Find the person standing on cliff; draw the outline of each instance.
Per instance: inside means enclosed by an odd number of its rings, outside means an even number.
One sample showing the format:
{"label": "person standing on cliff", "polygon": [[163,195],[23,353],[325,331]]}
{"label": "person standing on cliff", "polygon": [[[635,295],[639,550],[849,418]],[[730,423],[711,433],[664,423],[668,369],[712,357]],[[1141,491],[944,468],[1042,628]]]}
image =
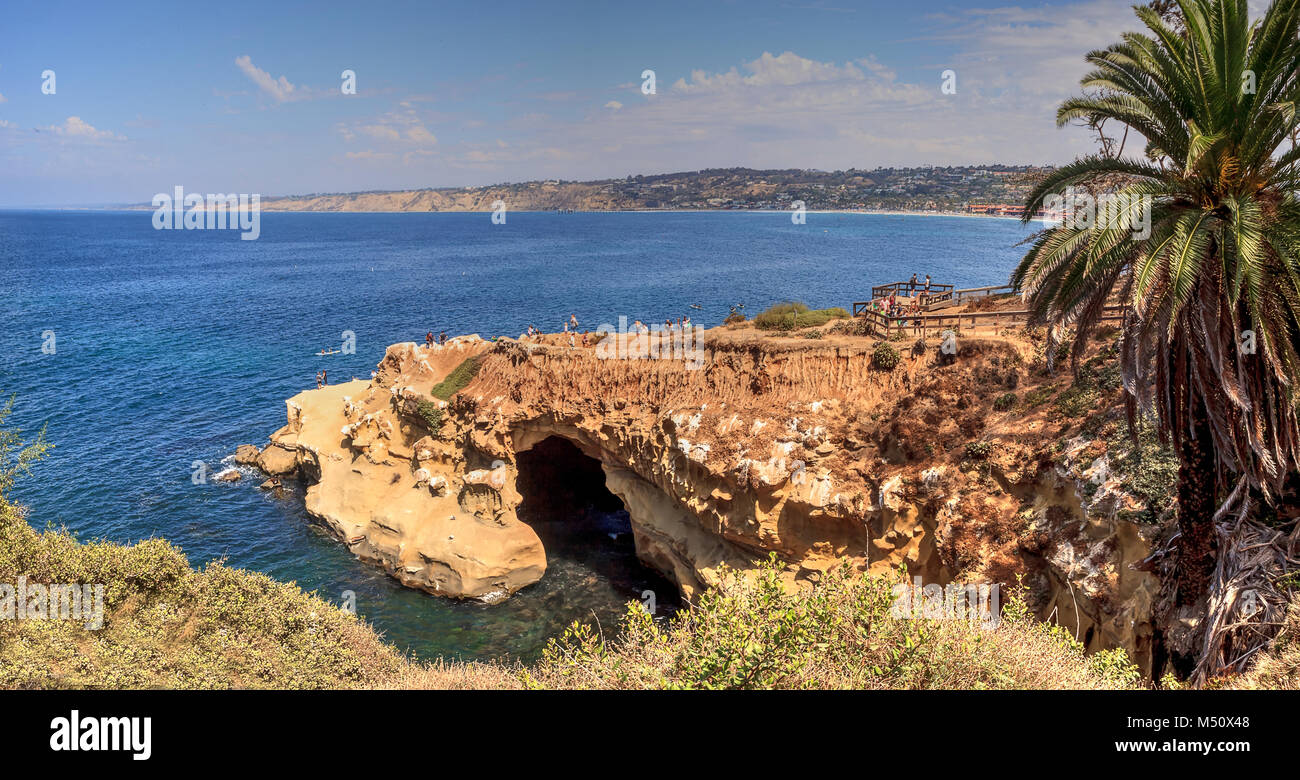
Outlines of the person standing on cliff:
{"label": "person standing on cliff", "polygon": [[911,278],[909,283],[911,292],[914,292],[917,286],[918,279],[917,274],[914,273]]}
{"label": "person standing on cliff", "polygon": [[322,387],[328,385],[327,377],[327,373],[324,369],[321,372],[321,383]]}
{"label": "person standing on cliff", "polygon": [[426,334],[426,347],[431,347],[433,343],[433,335],[431,331]]}
{"label": "person standing on cliff", "polygon": [[440,331],[439,344],[441,345],[445,345],[447,340],[447,336],[445,331]]}
{"label": "person standing on cliff", "polygon": [[578,319],[576,318],[576,314],[571,313],[569,320],[570,327],[575,331],[578,329],[579,325]]}
{"label": "person standing on cliff", "polygon": [[316,384],[316,389],[321,389],[322,385],[322,372],[318,371],[315,376]]}

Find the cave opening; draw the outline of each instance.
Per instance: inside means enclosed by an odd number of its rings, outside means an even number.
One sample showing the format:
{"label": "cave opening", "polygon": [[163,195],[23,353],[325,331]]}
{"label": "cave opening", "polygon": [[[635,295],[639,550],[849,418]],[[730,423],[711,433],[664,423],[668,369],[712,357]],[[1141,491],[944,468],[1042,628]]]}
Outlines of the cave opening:
{"label": "cave opening", "polygon": [[637,558],[629,513],[622,501],[608,489],[602,465],[565,437],[551,436],[517,454],[517,489],[523,499],[517,513],[538,535],[547,554],[547,572],[543,578],[573,594],[582,593],[596,613],[619,614],[628,600],[644,602],[658,618],[669,614],[680,606],[676,585]]}

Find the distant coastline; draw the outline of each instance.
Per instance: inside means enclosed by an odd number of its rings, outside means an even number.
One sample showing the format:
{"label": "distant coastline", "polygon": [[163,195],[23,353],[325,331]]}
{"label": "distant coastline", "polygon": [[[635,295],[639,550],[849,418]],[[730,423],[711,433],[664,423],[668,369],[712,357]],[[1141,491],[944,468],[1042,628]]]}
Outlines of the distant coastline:
{"label": "distant coastline", "polygon": [[[894,216],[905,217],[949,217],[1020,221],[1020,217],[1003,215],[942,211],[859,209],[808,209],[805,213],[809,214]],[[746,208],[716,208],[712,209],[605,209],[575,210],[565,213],[578,214],[601,213],[633,213],[656,214],[691,213],[778,214],[789,214],[790,210]],[[279,213],[320,214],[428,214],[432,213],[451,214],[455,213],[484,214],[493,213],[490,209],[476,210],[472,209],[437,211],[383,210],[347,211],[323,209],[285,209],[264,207],[263,211]],[[153,211],[156,207],[150,205],[83,206],[13,207],[0,208],[0,211],[75,211],[118,212]],[[559,213],[553,209],[517,209],[510,213]],[[1033,217],[1030,222],[1043,222],[1048,221],[1043,217]]]}

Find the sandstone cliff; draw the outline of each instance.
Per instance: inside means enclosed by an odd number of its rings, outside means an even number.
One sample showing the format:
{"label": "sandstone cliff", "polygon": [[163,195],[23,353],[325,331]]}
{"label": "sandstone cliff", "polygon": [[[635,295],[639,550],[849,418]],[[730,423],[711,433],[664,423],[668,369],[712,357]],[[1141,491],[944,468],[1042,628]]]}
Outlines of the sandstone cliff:
{"label": "sandstone cliff", "polygon": [[[765,337],[745,328],[709,331],[700,361],[601,359],[595,348],[571,348],[557,338],[489,343],[471,335],[430,347],[408,343],[391,346],[372,379],[307,391],[288,400],[288,421],[257,458],[272,473],[298,472],[307,485],[306,506],[363,559],[377,563],[407,585],[448,596],[498,600],[544,576],[547,554],[534,531],[520,519],[519,456],[550,436],[565,438],[602,465],[608,487],[629,511],[638,557],[676,582],[686,598],[717,582],[721,567],[748,568],[754,560],[776,554],[792,587],[817,580],[843,560],[861,570],[905,569],[928,583],[995,582],[1007,587],[1023,574],[1040,615],[1052,615],[1092,648],[1123,647],[1149,671],[1155,578],[1130,567],[1149,553],[1156,526],[1134,522],[1136,504],[1085,437],[1061,438],[1070,427],[1039,407],[994,411],[994,399],[1034,384],[1029,348],[1015,338],[963,339],[956,360],[941,360],[935,349],[907,354],[893,371],[873,368],[871,339],[831,334],[819,339]],[[436,387],[469,359],[478,373],[446,402],[435,397]]]}

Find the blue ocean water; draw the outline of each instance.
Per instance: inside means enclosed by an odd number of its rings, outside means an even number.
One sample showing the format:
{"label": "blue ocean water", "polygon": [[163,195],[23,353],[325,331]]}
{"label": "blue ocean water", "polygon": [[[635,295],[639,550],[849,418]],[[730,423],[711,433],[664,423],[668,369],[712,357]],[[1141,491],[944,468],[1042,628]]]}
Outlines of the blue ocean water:
{"label": "blue ocean water", "polygon": [[[426,331],[516,336],[530,324],[553,331],[573,312],[586,329],[624,316],[654,322],[686,315],[699,325],[716,326],[738,302],[751,315],[780,300],[801,300],[815,307],[844,306],[869,295],[869,286],[918,274],[963,287],[1005,283],[1030,230],[1011,220],[809,213],[806,225],[792,225],[788,213],[646,213],[590,214],[509,213],[506,225],[493,225],[487,214],[262,214],[260,239],[243,242],[236,231],[155,231],[150,212],[0,212],[0,396],[18,395],[11,423],[31,433],[45,423],[56,450],[13,490],[34,525],[61,524],[83,537],[128,542],[159,535],[179,545],[196,566],[216,558],[298,584],[336,602],[353,590],[358,611],[397,645],[423,657],[530,658],[570,621],[597,617],[605,627],[655,578],[637,571],[627,552],[594,555],[600,544],[574,543],[552,551],[551,569],[542,581],[498,606],[454,602],[402,588],[378,570],[360,563],[308,519],[299,496],[273,497],[248,479],[232,485],[191,483],[194,461],[218,465],[241,443],[259,443],[285,422],[285,399],[314,384],[314,373],[326,367],[331,381],[368,376],[390,343],[421,339]],[[355,334],[356,353],[317,357],[315,351],[341,345],[344,330]],[[597,519],[598,539],[618,537],[617,518]],[[54,354],[41,351],[53,332]]]}

